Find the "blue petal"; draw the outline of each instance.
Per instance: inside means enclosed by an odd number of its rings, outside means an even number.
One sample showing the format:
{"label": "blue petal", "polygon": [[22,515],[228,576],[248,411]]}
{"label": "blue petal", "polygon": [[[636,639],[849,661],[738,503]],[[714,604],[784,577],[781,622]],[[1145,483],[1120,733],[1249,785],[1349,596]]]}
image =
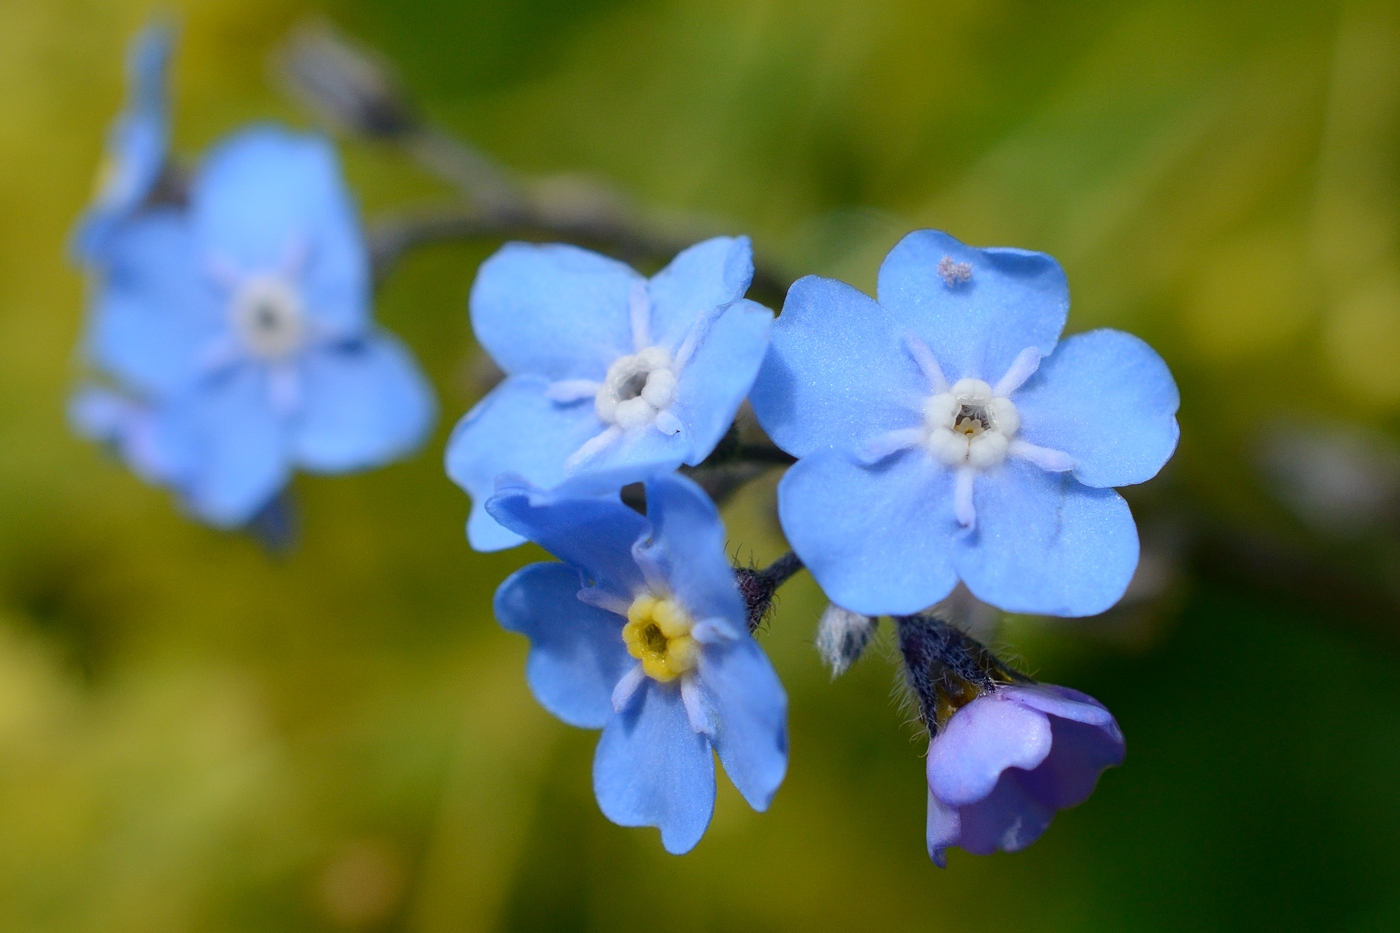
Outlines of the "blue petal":
{"label": "blue petal", "polygon": [[[681,465],[693,449],[692,439],[686,430],[669,436],[652,425],[645,425],[625,432],[620,438],[574,469],[569,478],[579,489],[591,485],[597,488],[611,487],[611,491],[633,482],[639,482],[655,475],[669,473]],[[594,408],[588,400],[577,405],[590,414]],[[594,417],[594,433],[603,431],[606,426]]]}
{"label": "blue petal", "polygon": [[787,697],[773,667],[756,642],[745,633],[738,640],[707,647],[702,654],[699,669],[699,681],[718,722],[714,745],[727,774],[752,807],[760,811],[766,810],[785,775],[788,747],[786,725]]}
{"label": "blue petal", "polygon": [[1152,478],[1172,455],[1180,435],[1175,415],[1179,405],[1178,389],[1164,361],[1149,345],[1133,335],[1113,330],[1099,330],[1067,338],[1041,366],[1039,370],[1013,398],[1021,417],[1021,435],[1030,442],[1069,453],[1075,460],[1074,476],[1087,486],[1108,487],[1140,483]]}
{"label": "blue petal", "polygon": [[167,157],[169,135],[166,75],[174,41],[174,30],[167,22],[155,22],[142,29],[129,45],[126,65],[127,99],[123,110],[111,128],[106,145],[106,173],[95,204],[82,220],[75,241],[76,252],[88,261],[101,260],[121,225],[146,199],[156,184]]}
{"label": "blue petal", "polygon": [[637,549],[638,559],[651,560],[661,570],[673,592],[696,621],[711,618],[722,618],[744,630],[746,610],[725,551],[725,530],[715,505],[696,483],[682,476],[671,474],[652,479],[646,483],[647,517],[652,526],[651,540]]}
{"label": "blue petal", "polygon": [[751,391],[751,401],[760,424],[777,445],[799,458],[828,447],[852,448],[876,434],[921,423],[921,407],[931,389],[904,344],[904,331],[892,315],[864,293],[836,280],[807,275],[790,288],[783,309],[772,327],[771,347]]}
{"label": "blue petal", "polygon": [[824,451],[805,457],[787,471],[778,488],[779,514],[787,539],[833,603],[866,615],[915,613],[948,596],[958,581],[952,562],[954,537],[962,532],[953,514],[953,474],[922,450],[908,450],[871,467],[858,465],[842,451]]}
{"label": "blue petal", "polygon": [[385,464],[418,447],[426,438],[435,417],[436,400],[407,348],[389,333],[380,331],[354,343],[320,347],[305,355],[301,364],[302,404],[291,442],[295,459],[305,469],[323,472],[341,472]]}
{"label": "blue petal", "polygon": [[682,343],[696,321],[712,316],[715,310],[742,298],[753,277],[752,247],[748,236],[734,237],[717,237],[696,244],[682,251],[647,284],[651,303],[650,334],[652,343],[666,347],[674,352]]}
{"label": "blue petal", "polygon": [[446,466],[449,476],[473,498],[473,513],[468,532],[472,546],[479,550],[495,550],[520,544],[522,538],[501,528],[485,511],[485,501],[495,493],[496,478],[504,474],[517,474],[539,488],[553,488],[565,480],[564,461],[603,428],[587,401],[564,406],[546,399],[547,381],[531,376],[511,376],[495,388],[458,422],[446,447]]}
{"label": "blue petal", "polygon": [[196,270],[189,231],[181,216],[171,210],[160,210],[125,225],[107,247],[110,266],[97,295],[87,338],[88,350],[95,363],[139,392],[163,395],[188,385],[201,374],[201,353],[207,350],[225,330],[216,294]]}
{"label": "blue petal", "polygon": [[297,134],[272,126],[259,126],[239,133],[213,150],[191,184],[190,211],[202,255],[213,261],[230,264],[241,274],[277,274],[290,276],[301,286],[308,313],[332,334],[343,337],[356,336],[368,325],[370,304],[369,259],[352,199],[342,180],[338,158],[332,145],[322,137]]}
{"label": "blue petal", "polygon": [[[950,383],[962,377],[980,378],[995,385],[1023,350],[1035,346],[1044,357],[1053,350],[1066,321],[1069,299],[1066,277],[1058,263],[1046,254],[1016,249],[974,249],[946,234],[932,229],[909,233],[887,256],[879,272],[878,300],[927,343]],[[945,258],[970,267],[970,280],[950,285],[940,273],[939,264]]]}
{"label": "blue petal", "polygon": [[512,531],[536,543],[583,573],[587,583],[601,586],[626,599],[645,589],[645,582],[632,556],[632,547],[652,530],[646,519],[614,498],[557,495],[503,482],[499,493],[488,500],[489,513]]}
{"label": "blue petal", "polygon": [[752,385],[767,352],[769,330],[774,319],[771,311],[751,301],[741,300],[731,305],[712,326],[699,348],[680,374],[676,414],[685,426],[690,448],[685,463],[696,465],[706,458],[728,429]]}
{"label": "blue petal", "polygon": [[570,725],[587,728],[602,728],[613,713],[611,696],[618,682],[637,662],[628,654],[621,635],[623,618],[579,601],[580,578],[578,570],[559,562],[528,565],[507,578],[495,593],[494,612],[502,627],[528,636],[532,645],[527,664],[527,679],[536,698],[547,710]]}
{"label": "blue petal", "polygon": [[480,266],[470,297],[471,319],[476,338],[503,370],[511,374],[529,373],[553,379],[579,378],[602,380],[609,365],[619,356],[633,352],[629,307],[632,289],[646,281],[625,264],[577,247],[557,244],[543,245],[508,243]]}
{"label": "blue petal", "polygon": [[177,420],[189,433],[190,445],[197,459],[188,482],[182,486],[188,505],[200,518],[219,527],[235,527],[247,523],[287,482],[289,475],[285,433],[270,404],[265,374],[254,366],[239,366],[204,385],[181,404]]}
{"label": "blue petal", "polygon": [[959,574],[976,597],[1007,611],[1074,617],[1096,614],[1109,609],[1123,594],[1138,562],[1139,547],[1135,524],[1127,505],[1115,491],[1086,487],[1067,475],[1047,473],[1023,461],[1008,460],[998,471],[977,476],[974,488],[976,523],[975,533],[958,538],[953,560]]}
{"label": "blue petal", "polygon": [[70,419],[79,434],[113,448],[132,471],[148,483],[164,486],[179,486],[189,474],[195,461],[188,433],[171,415],[170,409],[139,402],[109,390],[89,386],[80,390],[71,401],[69,409]]}
{"label": "blue petal", "polygon": [[712,817],[716,787],[712,752],[707,740],[690,727],[677,684],[661,684],[648,680],[627,710],[612,717],[605,726],[594,758],[594,788],[601,810],[611,821],[624,826],[657,826],[661,830],[663,846],[672,854],[686,853],[699,842]]}

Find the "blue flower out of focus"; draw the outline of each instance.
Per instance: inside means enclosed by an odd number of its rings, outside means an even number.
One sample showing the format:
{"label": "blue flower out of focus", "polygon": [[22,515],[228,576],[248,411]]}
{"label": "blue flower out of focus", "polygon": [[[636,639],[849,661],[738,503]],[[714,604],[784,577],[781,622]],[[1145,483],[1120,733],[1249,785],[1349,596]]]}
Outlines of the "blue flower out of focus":
{"label": "blue flower out of focus", "polygon": [[73,414],[80,431],[116,445],[139,475],[177,490],[193,514],[221,528],[244,525],[279,493],[294,468],[331,473],[367,468],[396,459],[422,443],[434,417],[434,397],[405,346],[372,323],[368,255],[334,150],[324,139],[258,126],[238,134],[212,150],[192,180],[185,205],[153,205],[122,221],[107,239],[86,342],[87,356],[120,390],[87,389],[74,400]]}
{"label": "blue flower out of focus", "polygon": [[75,252],[85,261],[98,262],[119,224],[134,213],[155,189],[166,162],[169,139],[169,125],[166,76],[173,44],[173,28],[167,23],[154,23],[141,31],[129,46],[127,66],[127,102],[110,130],[95,202],[80,223],[74,241]]}
{"label": "blue flower out of focus", "polygon": [[1143,482],[1157,473],[1176,447],[1178,391],[1163,360],[1141,340],[1119,331],[1099,330],[1059,341],[1069,306],[1065,275],[1051,256],[1018,249],[972,249],[940,231],[917,231],[905,237],[887,256],[879,272],[878,301],[841,282],[809,275],[794,284],[773,330],[771,350],[750,398],[761,424],[777,444],[800,459],[779,484],[779,515],[790,543],[834,603],[868,615],[914,613],[945,598],[961,579],[978,598],[1009,611],[1075,616],[1101,613],[1120,598],[1137,564],[1138,540],[1131,512],[1112,487]]}
{"label": "blue flower out of focus", "polygon": [[686,249],[650,281],[616,260],[574,246],[509,243],[481,266],[470,299],[475,336],[508,377],[458,423],[447,449],[447,472],[474,500],[467,532],[473,548],[495,550],[522,543],[522,536],[499,525],[483,507],[501,474],[515,474],[544,489],[594,478],[600,493],[702,460],[726,432],[762,363],[772,319],[770,310],[743,298],[753,274],[750,242],[744,237],[711,239]]}
{"label": "blue flower out of focus", "polygon": [[527,635],[532,643],[526,673],[535,696],[549,711],[571,725],[603,729],[594,760],[594,791],[604,815],[622,826],[659,826],[666,851],[683,854],[697,844],[711,819],[716,791],[713,752],[751,807],[765,810],[785,775],[787,751],[785,693],[771,665],[746,628],[746,610],[724,552],[724,530],[714,506],[693,481],[670,474],[646,482],[648,515],[644,517],[612,498],[570,498],[504,482],[487,507],[500,523],[546,548],[565,562],[532,564],[509,577],[497,591],[494,610],[503,627]]}
{"label": "blue flower out of focus", "polygon": [[1036,841],[1048,826],[1056,810],[1074,806],[1089,798],[1103,769],[1122,764],[1125,748],[1122,734],[1112,715],[1094,699],[1069,688],[1039,684],[1001,687],[975,699],[957,711],[931,742],[927,758],[928,802],[927,843],[931,859],[941,867],[946,865],[946,848],[956,845],[974,854],[987,855],[999,849],[1014,853]]}

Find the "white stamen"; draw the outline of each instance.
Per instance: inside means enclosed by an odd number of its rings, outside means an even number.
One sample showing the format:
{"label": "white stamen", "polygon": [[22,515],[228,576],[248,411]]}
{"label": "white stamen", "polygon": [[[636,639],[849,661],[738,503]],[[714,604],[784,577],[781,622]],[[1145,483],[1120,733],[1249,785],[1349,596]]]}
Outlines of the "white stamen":
{"label": "white stamen", "polygon": [[655,417],[655,424],[658,430],[669,436],[673,436],[680,433],[683,429],[683,423],[672,413],[666,410],[662,410],[657,413]]}
{"label": "white stamen", "polygon": [[626,710],[647,678],[640,662],[624,675],[615,686],[611,699],[614,711],[620,714]]}
{"label": "white stamen", "polygon": [[602,451],[621,436],[623,430],[614,424],[587,441],[565,461],[564,468],[566,472],[573,470]]}
{"label": "white stamen", "polygon": [[597,587],[586,587],[578,591],[577,598],[585,604],[618,615],[626,617],[632,601]]}
{"label": "white stamen", "polygon": [[905,335],[905,342],[907,348],[925,376],[930,386],[930,392],[935,395],[946,393],[950,387],[947,380],[931,350],[923,340],[911,332]]}
{"label": "white stamen", "polygon": [[1029,347],[1020,352],[1007,371],[993,389],[995,396],[1004,397],[1008,396],[1022,386],[1037,370],[1042,357],[1039,350],[1034,347]]}
{"label": "white stamen", "polygon": [[551,383],[546,390],[546,398],[554,402],[562,404],[568,404],[595,397],[603,384],[592,380],[580,379],[567,379]]}
{"label": "white stamen", "polygon": [[868,440],[856,451],[856,458],[864,465],[874,465],[903,450],[918,446],[926,441],[927,431],[922,428],[909,428],[889,431]]}
{"label": "white stamen", "polygon": [[1007,456],[1009,445],[1008,437],[999,431],[989,431],[967,441],[967,462],[971,467],[984,468],[994,466],[1002,462]]}
{"label": "white stamen", "polygon": [[243,279],[233,292],[228,311],[233,331],[247,352],[266,361],[284,360],[299,352],[308,339],[308,321],[299,291],[293,282],[274,275],[255,275]]}
{"label": "white stamen", "polygon": [[737,633],[727,620],[720,618],[710,618],[697,623],[691,630],[691,636],[698,642],[705,645],[710,645],[733,640],[739,637]]}
{"label": "white stamen", "polygon": [[676,366],[669,352],[662,346],[649,346],[636,353],[617,358],[609,367],[604,382],[597,385],[594,401],[595,412],[599,420],[622,431],[630,431],[654,425],[662,432],[672,436],[683,429],[683,423],[670,409],[678,399],[679,389]]}
{"label": "white stamen", "polygon": [[1012,441],[1009,450],[1010,455],[1027,461],[1048,472],[1066,472],[1074,469],[1075,461],[1071,456],[1064,452],[1032,444],[1019,439]]}
{"label": "white stamen", "polygon": [[649,373],[640,396],[653,408],[659,411],[667,408],[677,400],[678,392],[678,381],[674,372],[669,368],[656,368]]}
{"label": "white stamen", "polygon": [[965,527],[970,529],[976,526],[976,513],[973,498],[974,481],[976,473],[975,469],[969,466],[958,469],[955,479],[954,504],[954,513],[958,522]]}
{"label": "white stamen", "polygon": [[680,688],[682,699],[690,726],[697,733],[713,737],[715,733],[715,726],[702,690],[696,677],[691,674],[682,675]]}
{"label": "white stamen", "polygon": [[633,285],[629,300],[629,310],[634,352],[639,353],[651,345],[650,330],[650,320],[651,308],[646,283],[640,282]]}
{"label": "white stamen", "polygon": [[644,426],[654,421],[656,411],[644,398],[640,397],[618,401],[614,410],[614,419],[617,427],[625,431],[635,428]]}

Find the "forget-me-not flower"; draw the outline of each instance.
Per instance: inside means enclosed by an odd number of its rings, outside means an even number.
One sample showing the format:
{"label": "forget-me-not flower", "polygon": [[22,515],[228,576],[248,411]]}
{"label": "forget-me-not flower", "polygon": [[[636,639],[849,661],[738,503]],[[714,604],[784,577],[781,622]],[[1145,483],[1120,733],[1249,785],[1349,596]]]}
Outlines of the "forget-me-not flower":
{"label": "forget-me-not flower", "polygon": [[128,401],[125,406],[109,394],[84,392],[75,403],[75,422],[89,434],[117,444],[140,474],[176,488],[195,515],[217,526],[238,526],[250,520],[286,483],[293,468],[332,473],[380,465],[406,454],[424,440],[436,410],[431,392],[406,347],[372,322],[368,253],[332,147],[325,139],[259,126],[239,134],[212,150],[191,182],[187,207],[155,206],[123,224],[109,242],[86,344],[92,363],[119,384]]}
{"label": "forget-me-not flower", "polygon": [[1104,329],[1058,341],[1068,312],[1065,274],[1051,256],[1019,249],[972,249],[939,231],[909,233],[887,256],[879,272],[878,301],[838,281],[808,275],[793,286],[773,330],[771,350],[750,397],[760,423],[776,443],[799,459],[778,487],[781,523],[791,544],[834,603],[863,614],[908,614],[943,600],[961,579],[979,599],[1009,611],[1075,616],[1101,613],[1120,598],[1137,564],[1138,540],[1130,509],[1112,487],[1143,482],[1157,473],[1176,447],[1178,392],[1165,363],[1145,342],[1122,332]]}
{"label": "forget-me-not flower", "polygon": [[457,424],[445,455],[448,473],[474,499],[467,535],[477,550],[494,550],[520,544],[522,537],[498,524],[483,508],[501,474],[515,474],[544,489],[594,476],[602,492],[704,459],[728,429],[762,362],[772,319],[771,311],[743,297],[754,272],[748,238],[709,239],[685,250],[650,280],[613,259],[569,245],[507,244],[481,266],[469,300],[475,337],[508,377]]}
{"label": "forget-me-not flower", "polygon": [[740,793],[757,811],[766,809],[785,774],[787,753],[786,696],[773,668],[747,630],[746,610],[724,551],[724,530],[715,507],[695,483],[677,475],[661,475],[646,482],[646,518],[611,497],[571,498],[505,482],[487,506],[501,524],[538,543],[565,562],[531,564],[508,578],[497,591],[494,610],[503,627],[527,635],[532,643],[526,673],[533,692],[544,707],[570,725],[603,729],[594,760],[594,790],[604,815],[622,826],[659,826],[664,847],[671,853],[685,853],[700,840],[712,816],[715,795],[714,752]]}
{"label": "forget-me-not flower", "polygon": [[94,202],[80,223],[74,239],[74,250],[83,261],[99,263],[117,228],[140,208],[155,188],[166,162],[169,142],[167,73],[175,32],[169,23],[157,22],[146,27],[132,40],[127,53],[127,101],[110,129]]}
{"label": "forget-me-not flower", "polygon": [[931,859],[942,868],[946,865],[946,849],[954,845],[983,856],[1000,849],[1013,853],[1031,844],[1045,831],[1057,810],[1078,805],[1090,796],[1103,769],[1121,764],[1126,750],[1122,733],[1110,712],[1093,698],[1071,689],[1050,684],[1003,686],[976,698],[956,711],[930,743],[926,766],[928,786],[927,844]]}

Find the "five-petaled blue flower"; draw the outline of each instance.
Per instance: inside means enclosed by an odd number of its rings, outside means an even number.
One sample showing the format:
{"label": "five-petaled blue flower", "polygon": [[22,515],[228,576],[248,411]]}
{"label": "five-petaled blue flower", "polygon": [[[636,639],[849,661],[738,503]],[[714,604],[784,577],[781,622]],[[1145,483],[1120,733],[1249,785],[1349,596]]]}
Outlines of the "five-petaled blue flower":
{"label": "five-petaled blue flower", "polygon": [[166,76],[173,43],[173,29],[168,23],[156,22],[143,29],[132,41],[127,52],[127,102],[110,129],[96,199],[79,224],[74,240],[75,253],[84,261],[99,263],[121,223],[134,214],[153,192],[166,162],[169,139],[169,124]]}
{"label": "five-petaled blue flower", "polygon": [[671,853],[685,853],[699,841],[711,819],[716,789],[712,748],[747,802],[760,812],[768,806],[786,771],[786,695],[771,665],[747,631],[745,607],[724,552],[724,530],[714,505],[690,479],[666,474],[646,482],[648,513],[645,518],[613,498],[572,498],[505,483],[487,507],[501,524],[545,547],[565,562],[532,564],[509,577],[496,593],[495,612],[502,626],[531,638],[527,678],[540,703],[568,724],[603,730],[594,761],[594,789],[604,815],[622,826],[659,826],[664,847]]}
{"label": "five-petaled blue flower", "polygon": [[973,249],[938,231],[916,231],[897,244],[880,267],[877,301],[838,281],[809,275],[794,284],[773,330],[771,350],[750,397],[761,425],[781,448],[801,458],[779,484],[780,518],[789,541],[834,603],[867,615],[914,613],[948,596],[960,578],[978,598],[1009,611],[1078,616],[1104,611],[1120,598],[1137,564],[1139,543],[1130,510],[1112,487],[1143,482],[1157,473],[1176,447],[1178,391],[1163,360],[1141,340],[1119,331],[1099,330],[1057,342],[1069,309],[1067,283],[1059,265],[1045,254],[1013,249]]}
{"label": "five-petaled blue flower", "polygon": [[979,856],[1000,849],[1013,853],[1035,842],[1048,826],[1057,810],[1081,804],[1092,792],[1102,771],[1123,762],[1125,748],[1123,736],[1111,713],[1092,697],[1064,687],[1037,684],[999,687],[960,708],[931,742],[926,764],[928,787],[927,843],[931,859],[941,867],[946,865],[946,848],[956,845]]}
{"label": "five-petaled blue flower", "polygon": [[446,452],[447,473],[474,499],[467,533],[473,548],[495,550],[522,543],[521,536],[499,525],[483,508],[501,474],[516,474],[543,489],[594,478],[601,493],[703,460],[727,431],[763,360],[772,319],[770,310],[743,298],[753,274],[750,242],[744,237],[711,239],[686,249],[650,281],[616,260],[572,246],[509,243],[481,266],[469,300],[475,336],[508,377],[458,423]]}
{"label": "five-petaled blue flower", "polygon": [[120,383],[121,393],[89,389],[74,404],[75,421],[85,433],[114,443],[142,475],[176,489],[196,516],[221,527],[245,524],[284,487],[294,467],[329,474],[380,465],[403,455],[423,442],[434,417],[434,397],[405,346],[372,323],[368,253],[332,146],[323,139],[260,126],[243,132],[214,149],[191,182],[187,206],[154,205],[125,221],[108,243],[85,348],[95,366]]}

